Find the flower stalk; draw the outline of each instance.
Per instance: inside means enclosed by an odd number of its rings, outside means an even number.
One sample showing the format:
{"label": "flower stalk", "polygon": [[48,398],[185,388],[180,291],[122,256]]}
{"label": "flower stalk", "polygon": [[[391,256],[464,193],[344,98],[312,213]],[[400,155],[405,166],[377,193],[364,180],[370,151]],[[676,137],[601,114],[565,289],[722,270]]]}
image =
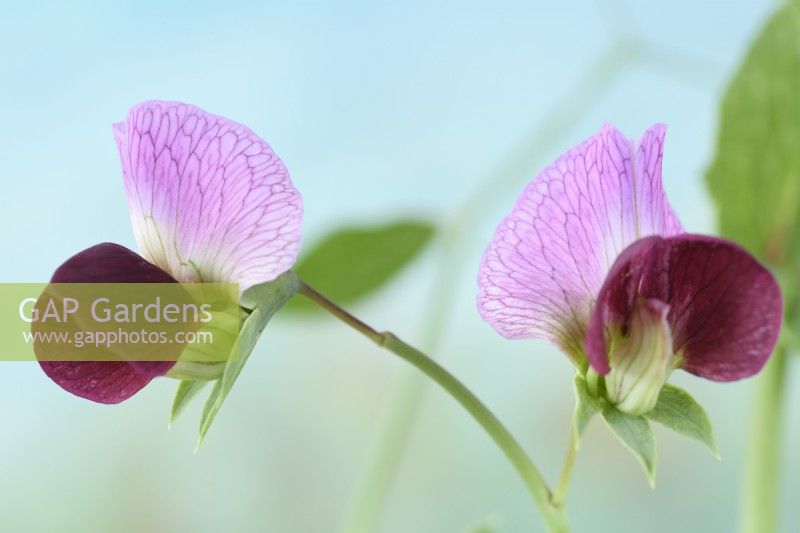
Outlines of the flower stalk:
{"label": "flower stalk", "polygon": [[562,507],[554,504],[553,495],[542,475],[524,450],[509,431],[491,411],[463,384],[454,376],[428,356],[406,343],[390,332],[379,332],[332,302],[307,284],[301,281],[299,292],[319,306],[378,345],[393,353],[414,366],[438,384],[470,413],[495,442],[512,464],[524,483],[550,532],[567,532],[568,527]]}
{"label": "flower stalk", "polygon": [[551,504],[562,510],[566,502],[567,493],[571,482],[572,472],[578,449],[575,436],[575,432],[571,428],[565,459],[558,482],[553,492],[551,499]]}

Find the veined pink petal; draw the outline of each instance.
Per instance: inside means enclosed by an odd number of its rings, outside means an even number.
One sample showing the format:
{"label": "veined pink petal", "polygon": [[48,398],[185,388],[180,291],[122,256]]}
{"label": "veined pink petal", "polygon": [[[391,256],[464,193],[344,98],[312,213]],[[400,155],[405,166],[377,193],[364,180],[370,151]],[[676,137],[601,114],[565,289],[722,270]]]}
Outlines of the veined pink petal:
{"label": "veined pink petal", "polygon": [[478,281],[479,285],[478,306],[482,317],[506,338],[547,338],[572,355],[583,350],[583,338],[592,303],[604,281],[607,272],[621,251],[637,239],[650,235],[673,235],[683,231],[668,202],[660,180],[665,125],[654,125],[636,142],[629,140],[612,126],[606,125],[601,131],[558,159],[528,184],[511,212],[499,225],[481,263]]}
{"label": "veined pink petal", "polygon": [[586,339],[587,356],[592,367],[602,375],[609,371],[607,340],[610,328],[627,328],[637,298],[658,300],[669,306],[668,322],[671,328],[673,349],[680,367],[696,375],[716,381],[730,381],[749,377],[760,371],[772,353],[778,338],[782,319],[782,299],[779,287],[772,274],[737,244],[718,238],[685,234],[669,238],[651,237],[636,242],[623,252],[613,267],[599,294]]}
{"label": "veined pink petal", "polygon": [[243,125],[183,103],[150,101],[139,104],[131,109],[125,121],[114,125],[113,129],[119,150],[131,218],[137,242],[144,257],[183,282],[239,282],[241,292],[253,285],[271,280],[292,267],[299,249],[302,215],[302,199],[290,180],[286,168],[267,143]]}
{"label": "veined pink petal", "polygon": [[[150,382],[153,378],[164,374],[175,364],[171,361],[40,361],[41,367],[50,378],[68,392],[99,403],[114,404],[129,398]],[[91,247],[71,257],[57,269],[51,279],[51,283],[177,283],[174,278],[159,268],[149,263],[133,251],[114,243],[103,243]]]}

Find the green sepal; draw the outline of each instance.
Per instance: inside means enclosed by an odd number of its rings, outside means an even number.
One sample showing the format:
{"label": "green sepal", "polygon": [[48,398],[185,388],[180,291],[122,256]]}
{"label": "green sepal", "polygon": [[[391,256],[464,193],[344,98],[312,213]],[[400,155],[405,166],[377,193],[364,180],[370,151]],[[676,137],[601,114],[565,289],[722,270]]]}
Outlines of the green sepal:
{"label": "green sepal", "polygon": [[202,390],[208,382],[204,380],[181,380],[176,390],[170,413],[169,423],[170,427],[185,408],[196,394]]}
{"label": "green sepal", "polygon": [[242,305],[253,308],[252,312],[245,317],[234,351],[226,364],[221,378],[217,380],[205,403],[201,417],[197,447],[199,448],[221,406],[229,393],[267,324],[272,317],[300,288],[300,281],[294,273],[288,271],[272,281],[249,288],[242,296]]}
{"label": "green sepal", "polygon": [[574,381],[575,407],[573,415],[573,440],[576,451],[580,446],[582,437],[590,421],[596,414],[602,410],[602,404],[601,400],[593,396],[588,389],[587,383],[585,377],[580,374],[576,374]]}
{"label": "green sepal", "polygon": [[661,390],[655,407],[643,416],[665,426],[676,432],[705,444],[714,456],[719,458],[711,422],[705,410],[689,393],[675,386],[667,384]]}
{"label": "green sepal", "polygon": [[655,487],[656,453],[656,445],[654,436],[648,420],[643,416],[637,416],[624,413],[609,404],[602,409],[602,416],[608,426],[625,447],[633,454],[643,467],[651,487]]}

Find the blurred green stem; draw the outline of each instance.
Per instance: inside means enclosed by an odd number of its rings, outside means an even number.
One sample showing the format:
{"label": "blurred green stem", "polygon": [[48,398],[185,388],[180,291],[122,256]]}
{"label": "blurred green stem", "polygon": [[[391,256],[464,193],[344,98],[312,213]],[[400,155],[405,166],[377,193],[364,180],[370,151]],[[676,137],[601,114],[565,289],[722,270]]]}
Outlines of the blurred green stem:
{"label": "blurred green stem", "polygon": [[555,488],[551,500],[552,504],[557,507],[562,509],[566,502],[566,498],[571,479],[574,464],[577,452],[577,448],[575,438],[575,433],[571,428],[565,460],[559,479],[558,483]]}
{"label": "blurred green stem", "polygon": [[773,533],[777,531],[782,431],[781,425],[786,361],[786,349],[780,343],[773,356],[758,379],[752,421],[748,457],[745,474],[743,516],[743,533]]}
{"label": "blurred green stem", "polygon": [[546,482],[534,464],[513,436],[490,410],[464,385],[455,377],[425,354],[407,344],[390,332],[379,332],[335,304],[308,285],[301,281],[299,292],[340,320],[356,330],[377,344],[398,356],[414,366],[436,382],[452,397],[466,409],[491,437],[516,469],[551,532],[567,532],[568,528],[562,509],[552,503],[552,494]]}

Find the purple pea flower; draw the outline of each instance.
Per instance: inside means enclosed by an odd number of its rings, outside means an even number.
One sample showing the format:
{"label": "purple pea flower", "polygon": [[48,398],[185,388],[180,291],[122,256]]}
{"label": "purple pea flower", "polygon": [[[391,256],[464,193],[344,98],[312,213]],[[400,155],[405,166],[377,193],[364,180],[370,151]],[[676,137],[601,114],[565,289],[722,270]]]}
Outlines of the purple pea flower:
{"label": "purple pea flower", "polygon": [[782,297],[774,277],[740,246],[719,238],[685,234],[662,188],[661,171],[665,125],[654,125],[637,141],[630,140],[609,125],[556,160],[527,186],[512,211],[499,225],[480,265],[478,305],[481,316],[502,335],[510,339],[541,338],[552,341],[584,372],[587,366],[604,377],[606,398],[622,411],[636,415],[650,411],[672,370],[679,368],[713,381],[730,381],[750,377],[762,369],[776,345],[782,318]]}
{"label": "purple pea flower", "polygon": [[[254,285],[273,280],[293,265],[299,250],[303,200],[291,181],[284,165],[268,144],[243,125],[183,103],[150,101],[133,106],[124,122],[113,124],[113,133],[119,150],[130,217],[141,256],[121,246],[107,243],[92,247],[71,258],[56,271],[52,282],[205,282],[238,283],[241,292]],[[67,391],[96,402],[117,403],[130,397],[157,376],[166,374],[173,362],[41,362],[46,374]]]}

